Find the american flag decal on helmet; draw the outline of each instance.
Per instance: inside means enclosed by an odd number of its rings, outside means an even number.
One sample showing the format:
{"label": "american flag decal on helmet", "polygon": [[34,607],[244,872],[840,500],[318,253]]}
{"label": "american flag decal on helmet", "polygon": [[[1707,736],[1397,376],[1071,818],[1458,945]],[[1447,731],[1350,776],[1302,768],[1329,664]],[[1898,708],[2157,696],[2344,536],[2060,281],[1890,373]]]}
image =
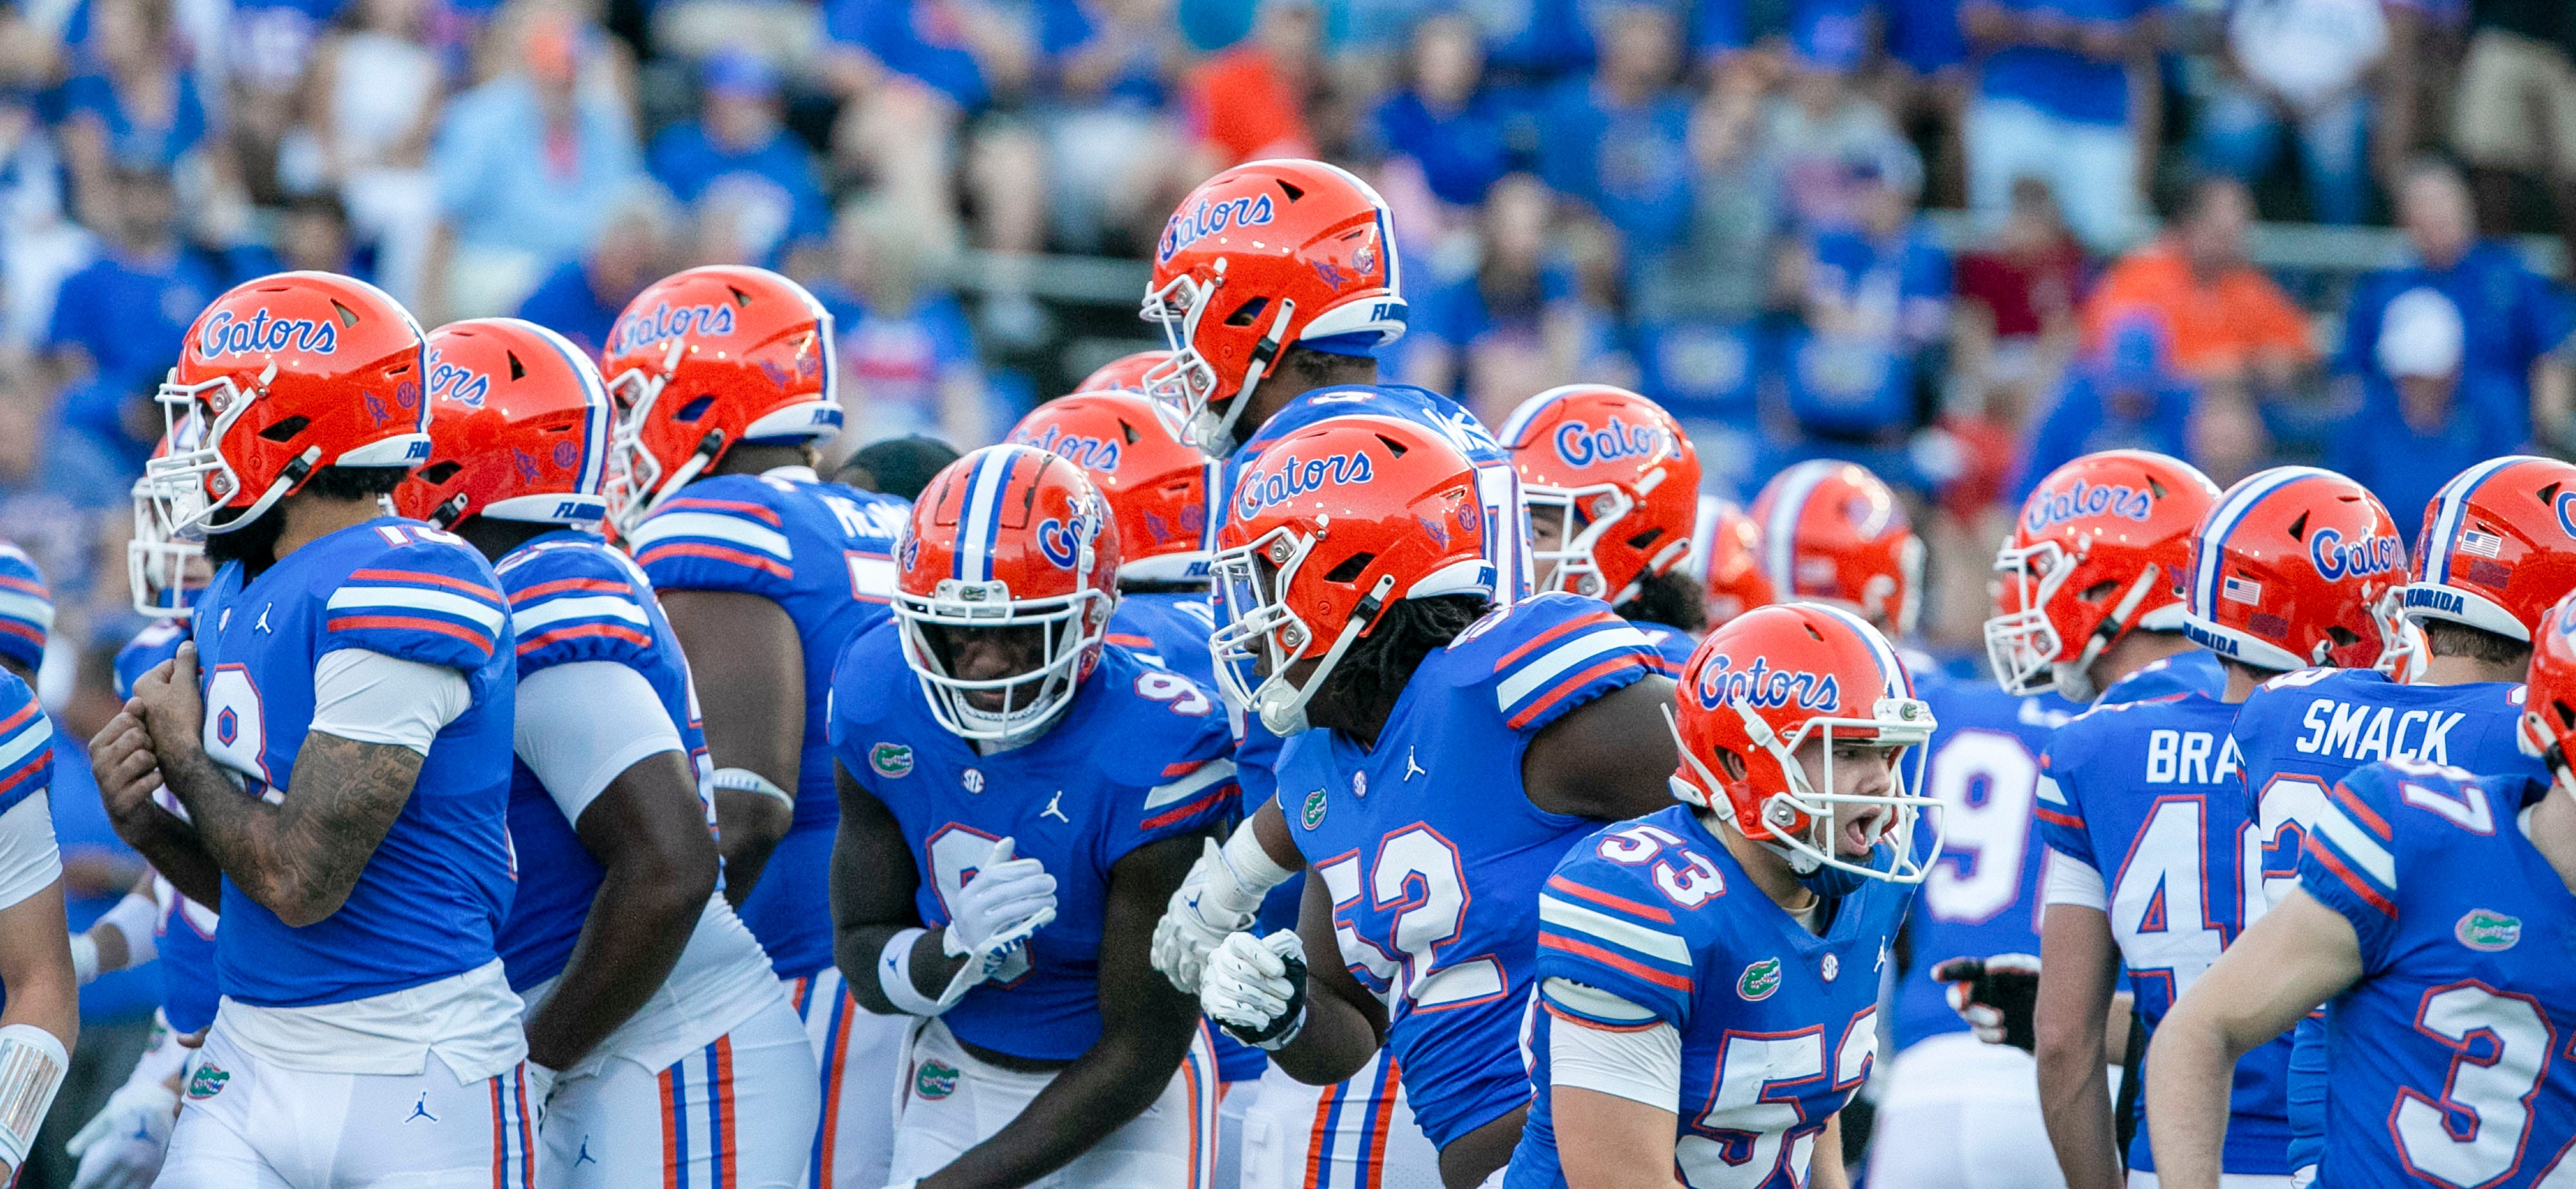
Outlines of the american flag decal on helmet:
{"label": "american flag decal on helmet", "polygon": [[2457,549],[2460,553],[2491,559],[2499,558],[2503,542],[2502,536],[2473,529],[2464,529],[2458,538]]}
{"label": "american flag decal on helmet", "polygon": [[2248,605],[2259,605],[2261,594],[2261,583],[2229,574],[2223,580],[2221,593],[2223,598]]}

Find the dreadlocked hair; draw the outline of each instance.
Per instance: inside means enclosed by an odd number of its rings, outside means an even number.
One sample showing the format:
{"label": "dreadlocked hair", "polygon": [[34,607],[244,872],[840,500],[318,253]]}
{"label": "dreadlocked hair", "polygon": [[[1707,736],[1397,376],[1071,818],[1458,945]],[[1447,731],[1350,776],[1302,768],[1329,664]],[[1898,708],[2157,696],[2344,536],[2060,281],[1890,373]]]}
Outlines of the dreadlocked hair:
{"label": "dreadlocked hair", "polygon": [[1693,636],[1703,634],[1707,628],[1705,586],[1697,579],[1679,568],[1659,575],[1648,575],[1640,579],[1636,596],[1614,609],[1623,617],[1634,622],[1650,623],[1678,629]]}
{"label": "dreadlocked hair", "polygon": [[2509,666],[2527,664],[2531,654],[2530,646],[2506,636],[2461,623],[2432,619],[2422,624],[2429,653],[2434,656],[2461,657],[2484,664]]}
{"label": "dreadlocked hair", "polygon": [[1398,600],[1388,608],[1371,633],[1354,642],[1317,692],[1343,704],[1361,706],[1391,705],[1420,664],[1432,651],[1446,646],[1491,609],[1491,602],[1483,596],[1462,594]]}

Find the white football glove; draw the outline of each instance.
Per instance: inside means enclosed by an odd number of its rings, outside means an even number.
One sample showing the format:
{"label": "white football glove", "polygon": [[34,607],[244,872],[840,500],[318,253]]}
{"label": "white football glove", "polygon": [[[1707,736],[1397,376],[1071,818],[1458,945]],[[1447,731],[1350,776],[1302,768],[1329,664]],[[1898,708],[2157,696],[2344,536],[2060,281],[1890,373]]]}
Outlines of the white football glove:
{"label": "white football glove", "polygon": [[180,1103],[179,1094],[160,1083],[134,1083],[118,1088],[103,1107],[66,1143],[66,1152],[80,1161],[72,1189],[147,1189],[161,1170]]}
{"label": "white football glove", "polygon": [[1202,977],[1199,995],[1203,1011],[1240,1041],[1273,1052],[1292,1042],[1304,1025],[1307,1005],[1306,964],[1298,934],[1282,929],[1263,939],[1246,932],[1231,933],[1209,956]]}
{"label": "white football glove", "polygon": [[994,978],[1009,979],[1028,966],[1024,945],[1028,938],[1055,918],[1057,910],[1057,882],[1035,858],[1014,858],[1015,840],[1006,836],[995,843],[989,859],[955,897],[953,918],[942,933],[942,948],[949,956],[968,959],[942,999],[952,1004],[970,986]]}
{"label": "white football glove", "polygon": [[1151,964],[1184,994],[1198,994],[1208,955],[1230,935],[1250,929],[1263,899],[1261,893],[1250,891],[1234,874],[1219,843],[1212,838],[1204,841],[1202,855],[1193,865],[1155,926],[1151,947]]}

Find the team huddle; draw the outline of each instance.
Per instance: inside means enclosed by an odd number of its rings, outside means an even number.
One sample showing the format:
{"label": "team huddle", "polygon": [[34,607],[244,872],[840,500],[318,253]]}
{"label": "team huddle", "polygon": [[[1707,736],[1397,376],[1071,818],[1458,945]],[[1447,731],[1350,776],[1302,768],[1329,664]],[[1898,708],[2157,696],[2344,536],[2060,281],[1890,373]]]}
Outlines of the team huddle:
{"label": "team huddle", "polygon": [[[1378,382],[1374,353],[1407,316],[1383,200],[1331,165],[1264,160],[1209,179],[1170,220],[1142,309],[1171,345],[1109,366],[903,499],[820,479],[814,446],[840,432],[829,315],[793,280],[752,267],[691,268],[643,291],[596,360],[533,323],[480,318],[424,332],[383,292],[328,273],[284,273],[237,286],[201,314],[160,397],[168,434],[135,488],[137,604],[163,617],[119,657],[130,700],[89,751],[110,820],[154,868],[136,903],[75,944],[81,975],[159,957],[167,986],[156,1044],[74,1144],[85,1186],[1407,1187],[1848,1186],[1867,1119],[1866,1176],[1877,1185],[2576,1185],[2576,777],[2576,466],[2527,456],[2485,461],[2444,486],[2414,540],[2360,484],[2314,467],[2265,470],[2223,492],[2185,461],[2135,450],[2085,455],[2039,482],[1996,560],[1989,679],[1952,677],[1909,648],[1922,549],[1893,490],[1859,465],[1818,460],[1783,469],[1747,511],[1707,497],[1682,427],[1639,394],[1582,384],[1534,396],[1494,432],[1436,393]],[[43,809],[51,752],[28,683],[0,670],[0,921],[58,875]],[[67,1064],[68,1034],[0,1016],[0,1164],[20,1163]]]}

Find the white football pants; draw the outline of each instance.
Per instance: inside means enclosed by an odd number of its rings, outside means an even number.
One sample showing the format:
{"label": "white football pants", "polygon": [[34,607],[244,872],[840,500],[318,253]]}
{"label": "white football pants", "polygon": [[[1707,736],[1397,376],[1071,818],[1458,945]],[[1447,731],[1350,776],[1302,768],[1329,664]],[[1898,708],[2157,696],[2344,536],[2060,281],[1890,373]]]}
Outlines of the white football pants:
{"label": "white football pants", "polygon": [[627,1059],[609,1059],[594,1072],[559,1080],[538,1129],[546,1154],[539,1189],[623,1189],[652,1186],[678,1189],[798,1189],[812,1156],[821,1094],[814,1056],[801,1022],[785,1002],[775,1002],[706,1047],[657,1072]]}
{"label": "white football pants", "polygon": [[[902,1067],[906,1071],[889,1180],[894,1183],[929,1176],[1010,1124],[1053,1079],[1054,1074],[1010,1071],[971,1057],[935,1018],[918,1024]],[[1166,1187],[1170,1189],[1214,1189],[1217,1119],[1215,1064],[1210,1038],[1203,1024],[1181,1065],[1159,1097],[1143,1113],[1052,1174],[1031,1183],[1030,1189],[1074,1189],[1078,1187]]]}
{"label": "white football pants", "polygon": [[528,1125],[532,1105],[523,1066],[500,1076],[462,1084],[437,1055],[427,1055],[422,1073],[407,1075],[321,1073],[283,1068],[255,1057],[229,1039],[219,1026],[208,1038],[184,1082],[182,1108],[156,1189],[494,1189],[533,1189],[542,1182],[540,1149]]}

